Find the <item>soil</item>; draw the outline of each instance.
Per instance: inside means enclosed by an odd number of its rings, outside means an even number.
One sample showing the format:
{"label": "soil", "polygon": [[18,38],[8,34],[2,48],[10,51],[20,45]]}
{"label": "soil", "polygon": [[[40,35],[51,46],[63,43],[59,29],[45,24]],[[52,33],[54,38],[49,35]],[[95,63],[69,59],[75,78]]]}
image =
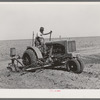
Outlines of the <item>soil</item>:
{"label": "soil", "polygon": [[78,48],[77,52],[80,53],[81,57],[84,62],[85,66],[84,71],[80,74],[76,74],[72,72],[68,72],[64,70],[64,67],[66,66],[57,66],[57,67],[53,69],[47,68],[49,69],[43,69],[30,72],[19,72],[21,73],[15,72],[11,72],[7,70],[7,66],[10,61],[10,59],[1,59],[0,62],[0,88],[7,89],[100,89],[100,47],[98,46],[92,46],[90,47]]}

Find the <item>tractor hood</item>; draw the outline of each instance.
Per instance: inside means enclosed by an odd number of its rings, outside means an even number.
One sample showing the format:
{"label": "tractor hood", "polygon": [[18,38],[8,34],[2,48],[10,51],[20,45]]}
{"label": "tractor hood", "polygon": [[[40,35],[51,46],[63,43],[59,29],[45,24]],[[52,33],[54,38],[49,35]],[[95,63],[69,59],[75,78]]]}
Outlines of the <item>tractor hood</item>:
{"label": "tractor hood", "polygon": [[70,41],[66,40],[61,40],[59,41],[51,41],[44,43],[47,45],[54,45],[59,44],[65,47],[66,52],[69,53],[77,51],[76,50],[76,42],[74,40]]}

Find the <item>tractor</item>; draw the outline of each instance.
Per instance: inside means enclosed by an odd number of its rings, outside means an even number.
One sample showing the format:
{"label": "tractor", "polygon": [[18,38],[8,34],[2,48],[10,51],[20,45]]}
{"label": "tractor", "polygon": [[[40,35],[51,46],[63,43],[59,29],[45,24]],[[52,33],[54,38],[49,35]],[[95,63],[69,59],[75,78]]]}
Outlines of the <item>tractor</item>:
{"label": "tractor", "polygon": [[42,44],[39,44],[37,40],[37,36],[35,39],[33,35],[32,43],[32,46],[28,46],[24,53],[23,52],[22,61],[24,65],[24,69],[32,68],[35,69],[49,67],[54,68],[52,67],[58,66],[65,65],[65,69],[66,71],[70,71],[79,74],[77,73],[82,73],[82,72],[84,68],[84,64],[81,58],[80,59],[80,55],[76,53],[76,43],[73,39],[72,41],[70,40],[60,40],[62,39],[53,41],[52,42],[51,35],[50,33],[50,37],[49,41],[46,42],[44,38],[40,39],[42,40]]}

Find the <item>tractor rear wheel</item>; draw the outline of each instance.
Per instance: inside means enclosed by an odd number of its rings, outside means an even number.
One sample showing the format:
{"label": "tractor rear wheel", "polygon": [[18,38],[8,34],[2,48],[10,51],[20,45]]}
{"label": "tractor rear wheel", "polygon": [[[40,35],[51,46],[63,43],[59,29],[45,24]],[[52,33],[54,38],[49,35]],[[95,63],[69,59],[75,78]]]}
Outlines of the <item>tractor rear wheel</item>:
{"label": "tractor rear wheel", "polygon": [[37,59],[36,55],[34,51],[30,49],[29,49],[25,51],[23,55],[22,60],[23,64],[26,66],[36,67],[37,65]]}
{"label": "tractor rear wheel", "polygon": [[79,61],[76,59],[68,59],[66,62],[66,67],[67,71],[71,71],[75,73],[81,73],[81,67]]}

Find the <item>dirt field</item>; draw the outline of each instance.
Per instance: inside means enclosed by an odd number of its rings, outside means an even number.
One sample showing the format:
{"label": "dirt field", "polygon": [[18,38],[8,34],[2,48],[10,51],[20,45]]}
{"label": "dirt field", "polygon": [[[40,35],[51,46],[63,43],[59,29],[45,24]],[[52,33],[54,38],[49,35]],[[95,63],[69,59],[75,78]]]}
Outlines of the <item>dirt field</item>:
{"label": "dirt field", "polygon": [[80,53],[81,57],[83,60],[85,64],[85,68],[82,74],[77,74],[69,72],[63,70],[63,67],[62,69],[60,68],[65,66],[58,66],[58,68],[52,69],[48,69],[38,70],[34,72],[20,73],[15,73],[11,72],[11,73],[6,69],[7,65],[10,61],[9,52],[10,47],[16,47],[18,55],[22,55],[26,47],[26,46],[31,45],[31,40],[20,40],[4,41],[0,41],[0,88],[4,88],[9,89],[7,88],[14,89],[22,89],[20,88],[27,89],[100,89],[100,37],[90,37],[86,38],[71,38],[76,40],[77,48],[77,52]]}

